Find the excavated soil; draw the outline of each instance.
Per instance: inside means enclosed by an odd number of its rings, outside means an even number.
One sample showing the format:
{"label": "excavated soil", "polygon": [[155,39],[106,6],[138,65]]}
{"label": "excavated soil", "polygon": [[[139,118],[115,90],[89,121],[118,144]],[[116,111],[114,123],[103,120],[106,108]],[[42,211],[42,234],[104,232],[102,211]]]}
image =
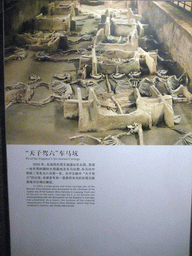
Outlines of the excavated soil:
{"label": "excavated soil", "polygon": [[[69,140],[73,136],[84,135],[78,132],[78,120],[71,120],[63,118],[63,103],[55,101],[46,105],[40,106],[32,106],[25,104],[18,103],[13,105],[6,110],[6,138],[8,144],[90,144],[95,145],[99,143],[91,138],[80,138],[76,140]],[[72,81],[75,81],[77,77],[78,65],[78,61],[73,61],[68,63],[64,62],[39,62],[34,60],[34,52],[28,50],[28,57],[21,61],[15,60],[11,60],[5,63],[5,85],[12,85],[20,82],[27,83],[30,75],[34,74],[40,76],[43,82],[49,83],[55,80],[53,77],[54,75],[66,72],[72,76]],[[143,133],[145,145],[173,145],[179,140],[182,135],[175,131],[170,129],[163,123],[158,126],[153,126],[151,130],[144,130]],[[182,118],[179,127],[188,132],[192,131],[192,105],[185,103],[175,103],[173,106],[176,115],[181,115]],[[77,16],[77,32],[85,33],[97,29],[98,18],[90,18],[82,19],[86,16]],[[33,101],[39,101],[49,96],[51,92],[45,87],[40,87],[35,90]],[[82,4],[80,8],[84,13],[93,13],[99,17],[102,10],[106,9],[106,6],[89,7]],[[95,132],[83,133],[100,138],[103,138],[108,135],[115,135],[126,131],[116,130],[104,132]],[[139,145],[139,140],[137,135],[132,135],[130,136],[122,136],[121,141],[127,145]],[[86,48],[92,44],[91,40],[71,46],[71,49],[77,49]],[[82,93],[83,97],[86,97],[86,90],[83,88]],[[79,38],[75,36],[68,38],[71,40],[76,40]],[[74,57],[79,57],[79,54],[74,54]],[[76,86],[72,87],[76,92]],[[109,7],[111,3],[109,1],[108,6]]]}

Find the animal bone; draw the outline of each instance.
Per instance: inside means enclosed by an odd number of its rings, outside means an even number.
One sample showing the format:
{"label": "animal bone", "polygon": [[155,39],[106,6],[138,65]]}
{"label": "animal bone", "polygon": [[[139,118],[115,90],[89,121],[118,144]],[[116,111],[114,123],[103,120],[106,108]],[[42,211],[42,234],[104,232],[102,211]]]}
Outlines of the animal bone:
{"label": "animal bone", "polygon": [[16,103],[28,103],[32,98],[34,94],[34,91],[29,88],[23,88],[21,89],[15,89],[9,90],[5,92],[5,102],[6,104],[5,109],[6,109],[12,105]]}
{"label": "animal bone", "polygon": [[186,98],[189,103],[191,103],[192,101],[192,94],[188,91],[187,86],[185,86],[180,83],[184,82],[188,86],[189,80],[187,73],[185,73],[182,75],[177,79],[177,77],[175,75],[171,76],[169,76],[165,84],[165,86],[170,94],[172,95],[175,102],[182,101],[184,101],[184,99],[181,99],[177,97],[178,95],[183,94]]}
{"label": "animal bone", "polygon": [[103,138],[99,138],[89,135],[81,135],[70,137],[70,140],[73,140],[81,138],[89,138],[94,140],[101,145],[124,145],[124,143],[118,138],[121,138],[123,136],[129,136],[133,134],[138,133],[139,135],[140,142],[138,143],[141,145],[143,145],[143,138],[142,129],[140,125],[136,123],[133,124],[135,125],[128,126],[129,132],[126,132],[115,135],[109,135]]}
{"label": "animal bone", "polygon": [[[75,58],[72,58],[68,59],[70,58],[66,59],[66,58],[62,56],[62,51],[61,54],[59,51],[57,55],[52,53],[53,54],[46,53],[43,51],[38,51],[35,55],[35,60],[40,61],[45,61],[60,62],[65,62],[70,63],[70,62],[79,60],[79,57]],[[58,57],[58,55],[61,55],[61,56]]]}
{"label": "animal bone", "polygon": [[153,83],[150,79],[146,78],[145,78],[141,80],[138,86],[139,86],[139,91],[142,96],[146,96],[149,97],[151,96],[150,90],[150,86],[154,84]]}
{"label": "animal bone", "polygon": [[6,48],[5,51],[6,52],[10,51],[13,52],[9,57],[6,57],[4,58],[5,62],[9,60],[23,60],[27,57],[27,53],[24,49],[16,47],[9,47],[11,48]]}
{"label": "animal bone", "polygon": [[144,145],[143,138],[143,134],[142,125],[139,123],[140,124],[134,123],[134,125],[130,125],[126,127],[130,130],[130,132],[131,134],[136,133],[138,133],[139,139],[139,143],[140,145]]}
{"label": "animal bone", "polygon": [[93,136],[89,135],[78,135],[80,136],[75,136],[68,138],[71,140],[77,139],[80,138],[90,138],[97,141],[100,145],[102,141],[102,140]]}
{"label": "animal bone", "polygon": [[73,93],[72,89],[70,85],[71,84],[63,83],[65,82],[55,80],[55,81],[50,84],[49,88],[52,92],[58,94],[56,95],[62,96],[63,99],[69,99]]}
{"label": "animal bone", "polygon": [[179,140],[179,141],[174,144],[176,145],[192,145],[192,133],[190,132],[188,133]]}
{"label": "animal bone", "polygon": [[52,95],[48,97],[43,100],[42,100],[39,102],[30,101],[29,104],[30,105],[37,106],[41,106],[49,103],[53,101],[53,100],[56,98]]}
{"label": "animal bone", "polygon": [[108,136],[103,139],[101,144],[104,145],[123,145],[125,144],[116,137],[118,136],[114,136],[110,135]]}
{"label": "animal bone", "polygon": [[71,80],[71,76],[69,74],[65,73],[63,74],[57,74],[52,77],[59,79],[60,80],[61,80],[66,83],[66,82],[70,82]]}
{"label": "animal bone", "polygon": [[39,76],[35,75],[30,75],[29,78],[30,82],[28,82],[28,85],[41,81],[41,78]]}

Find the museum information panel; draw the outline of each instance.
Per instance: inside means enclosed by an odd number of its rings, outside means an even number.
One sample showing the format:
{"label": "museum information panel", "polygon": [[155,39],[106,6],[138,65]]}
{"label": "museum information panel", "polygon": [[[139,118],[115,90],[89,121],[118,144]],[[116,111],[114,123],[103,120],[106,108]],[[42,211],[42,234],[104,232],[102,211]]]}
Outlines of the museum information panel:
{"label": "museum information panel", "polygon": [[157,255],[162,256],[189,255],[191,200],[191,147],[178,147],[168,146],[164,147],[110,146],[68,146],[52,145],[48,146],[36,145],[7,145],[8,171],[9,201],[11,237],[11,250],[12,256],[18,256],[31,255],[35,256],[44,255],[59,256],[63,255],[84,256],[142,256]]}

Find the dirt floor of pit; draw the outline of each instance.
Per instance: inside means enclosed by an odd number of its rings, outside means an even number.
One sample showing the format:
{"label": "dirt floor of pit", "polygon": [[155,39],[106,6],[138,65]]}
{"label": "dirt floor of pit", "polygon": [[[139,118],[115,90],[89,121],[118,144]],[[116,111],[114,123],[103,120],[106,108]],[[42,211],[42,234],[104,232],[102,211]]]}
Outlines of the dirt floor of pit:
{"label": "dirt floor of pit", "polygon": [[[89,138],[82,138],[75,140],[70,140],[70,137],[81,135],[78,131],[78,121],[66,119],[63,116],[63,103],[55,101],[46,105],[40,106],[32,106],[25,104],[15,104],[6,110],[6,139],[8,144],[84,144],[97,144],[97,142]],[[53,76],[64,72],[69,73],[72,77],[73,81],[76,80],[78,66],[78,62],[73,61],[69,63],[63,62],[39,62],[34,60],[34,52],[28,50],[28,57],[21,61],[12,60],[5,63],[5,85],[12,85],[21,82],[27,83],[30,75],[34,74],[40,76],[43,82],[49,83],[55,80]],[[145,145],[173,145],[183,136],[170,128],[169,128],[164,124],[152,127],[152,130],[144,130],[143,134]],[[187,132],[192,132],[192,105],[185,103],[175,103],[173,107],[176,115],[181,115],[182,119],[179,126]],[[78,30],[82,33],[97,29],[97,22],[92,18],[84,20],[78,21],[77,26],[79,23]],[[50,95],[49,90],[45,87],[40,87],[34,90],[36,91],[32,101],[39,101]],[[103,138],[108,135],[115,135],[125,131],[117,130],[111,130],[113,131],[101,132],[96,132],[82,133],[94,136],[99,138]],[[139,143],[138,136],[134,135],[121,137],[121,141],[127,145],[138,145]],[[89,13],[89,12],[100,15],[102,10],[106,8],[106,6],[90,7],[82,5],[81,9],[86,12]],[[73,44],[71,49],[84,48],[93,43],[89,41],[74,45]]]}

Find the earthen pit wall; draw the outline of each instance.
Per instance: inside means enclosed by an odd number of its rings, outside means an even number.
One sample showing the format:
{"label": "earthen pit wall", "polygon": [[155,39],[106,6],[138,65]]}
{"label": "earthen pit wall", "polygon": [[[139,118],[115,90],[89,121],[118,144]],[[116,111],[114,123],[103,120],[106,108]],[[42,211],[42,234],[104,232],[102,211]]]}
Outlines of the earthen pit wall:
{"label": "earthen pit wall", "polygon": [[51,3],[49,3],[48,6],[48,14],[51,15],[51,10],[53,10],[54,12],[55,7],[55,3],[53,2]]}
{"label": "earthen pit wall", "polygon": [[120,21],[118,24],[114,19],[114,25],[115,29],[114,30],[114,34],[117,36],[127,36],[132,32],[135,30],[136,30],[136,23],[131,23],[133,24],[129,23],[125,24],[122,23],[121,25]]}
{"label": "earthen pit wall", "polygon": [[[115,35],[120,36],[126,36],[133,31],[133,26],[128,24],[129,25],[125,24],[115,24]],[[135,24],[134,27],[135,29]]]}
{"label": "earthen pit wall", "polygon": [[75,0],[72,1],[68,0],[70,1],[66,0],[62,1],[58,0],[60,1],[55,1],[55,6],[64,5],[71,5],[73,3],[75,7],[78,3],[78,1],[73,1]]}
{"label": "earthen pit wall", "polygon": [[48,15],[66,15],[70,14],[72,17],[75,16],[75,8],[74,3],[68,3],[70,4],[65,3],[65,4],[58,2],[53,2],[48,4]]}
{"label": "earthen pit wall", "polygon": [[47,17],[42,17],[39,15],[37,16],[35,20],[36,28],[37,30],[44,31],[54,30],[57,31],[70,31],[70,24],[71,18],[69,13],[67,16],[66,15],[63,19],[53,18],[55,17],[51,17],[45,18]]}
{"label": "earthen pit wall", "polygon": [[54,10],[54,14],[57,15],[66,15],[70,14],[72,18],[73,17],[75,16],[75,9],[74,4],[69,4],[71,5],[66,5],[62,7],[56,6]]}
{"label": "earthen pit wall", "polygon": [[[189,75],[191,81],[190,84],[190,88],[192,88],[192,29],[191,31],[185,28],[183,24],[184,24],[182,19],[182,24],[178,19],[176,20],[171,14],[170,16],[169,10],[173,11],[175,7],[169,5],[169,3],[152,2],[144,1],[138,1],[139,9],[139,13],[145,18],[147,18],[152,29],[157,35],[159,41],[164,43],[171,55],[174,60],[179,63],[179,64]],[[181,14],[181,15],[185,16],[185,13]]]}
{"label": "earthen pit wall", "polygon": [[40,51],[53,52],[58,50],[60,41],[60,37],[55,38],[53,41],[51,41],[46,44],[33,44],[29,46],[29,50],[36,51]]}

